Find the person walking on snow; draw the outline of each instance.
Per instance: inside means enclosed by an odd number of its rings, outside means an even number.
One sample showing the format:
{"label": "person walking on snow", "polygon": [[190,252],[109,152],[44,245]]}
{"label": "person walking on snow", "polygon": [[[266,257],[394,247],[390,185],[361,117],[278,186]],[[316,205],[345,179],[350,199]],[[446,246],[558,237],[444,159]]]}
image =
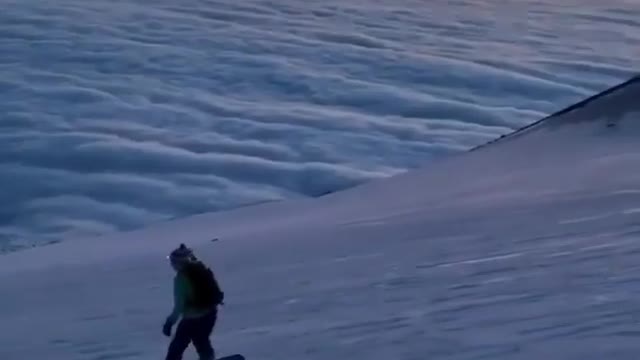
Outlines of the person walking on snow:
{"label": "person walking on snow", "polygon": [[217,306],[223,303],[224,296],[212,271],[194,256],[193,251],[182,244],[168,255],[172,268],[177,272],[173,281],[173,291],[174,303],[173,310],[166,319],[163,328],[163,334],[170,338],[174,324],[181,318],[177,326],[175,334],[168,347],[165,360],[181,360],[184,352],[192,342],[201,360],[215,360],[215,351],[210,342],[210,336],[216,323],[218,310]]}

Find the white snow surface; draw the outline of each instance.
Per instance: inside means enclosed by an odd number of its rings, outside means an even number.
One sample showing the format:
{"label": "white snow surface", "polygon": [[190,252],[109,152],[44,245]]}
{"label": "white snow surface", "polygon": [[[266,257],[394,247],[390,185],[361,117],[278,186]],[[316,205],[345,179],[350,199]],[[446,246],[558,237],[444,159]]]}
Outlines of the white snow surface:
{"label": "white snow surface", "polygon": [[173,218],[267,201],[311,197],[393,175],[472,148],[625,80],[636,72],[640,55],[640,7],[636,0],[324,0],[179,0],[0,0],[0,251],[10,251],[66,239],[133,229]]}
{"label": "white snow surface", "polygon": [[[249,359],[271,360],[294,359],[356,359],[379,360],[468,359],[567,360],[638,359],[640,315],[640,209],[640,78],[491,144],[435,162],[430,166],[321,197],[260,205],[171,221],[141,230],[90,239],[72,239],[57,244],[6,254],[0,258],[0,359],[84,360],[89,359],[162,359],[168,340],[161,335],[161,325],[171,306],[171,271],[164,256],[181,241],[191,245],[216,271],[227,296],[213,340],[220,355],[241,352]],[[196,359],[191,348],[187,358]]]}

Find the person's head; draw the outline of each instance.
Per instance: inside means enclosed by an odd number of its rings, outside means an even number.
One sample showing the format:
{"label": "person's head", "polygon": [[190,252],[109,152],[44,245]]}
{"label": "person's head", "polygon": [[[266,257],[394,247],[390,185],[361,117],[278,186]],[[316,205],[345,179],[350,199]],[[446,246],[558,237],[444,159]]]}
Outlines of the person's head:
{"label": "person's head", "polygon": [[180,246],[171,252],[168,257],[170,261],[171,265],[176,271],[180,271],[183,265],[189,262],[192,262],[197,260],[191,249],[187,247],[184,244],[180,244]]}

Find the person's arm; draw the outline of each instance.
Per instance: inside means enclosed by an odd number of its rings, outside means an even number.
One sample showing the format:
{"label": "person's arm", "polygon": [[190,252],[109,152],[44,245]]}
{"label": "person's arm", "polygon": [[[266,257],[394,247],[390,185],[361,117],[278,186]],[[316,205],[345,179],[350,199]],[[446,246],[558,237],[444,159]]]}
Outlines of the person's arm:
{"label": "person's arm", "polygon": [[183,312],[185,304],[186,286],[184,279],[181,275],[177,275],[174,280],[173,293],[173,301],[174,303],[172,311],[166,320],[172,324],[175,324]]}

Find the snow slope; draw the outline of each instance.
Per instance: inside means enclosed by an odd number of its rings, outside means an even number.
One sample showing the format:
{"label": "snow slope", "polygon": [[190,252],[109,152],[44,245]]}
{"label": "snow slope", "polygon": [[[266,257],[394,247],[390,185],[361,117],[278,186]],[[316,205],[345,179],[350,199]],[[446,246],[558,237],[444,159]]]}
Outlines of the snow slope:
{"label": "snow slope", "polygon": [[640,56],[640,7],[636,0],[325,0],[318,2],[302,0],[55,0],[0,0],[0,184],[0,253],[65,239],[134,229],[151,223],[263,201],[311,197],[425,165],[433,159],[463,151],[515,129],[632,76]]}
{"label": "snow slope", "polygon": [[214,339],[220,354],[240,351],[252,359],[519,359],[636,359],[639,351],[638,336],[640,227],[640,118],[640,78],[635,78],[621,86],[494,143],[433,163],[429,167],[318,198],[262,205],[167,222],[147,229],[91,239],[80,239],[3,255],[0,259],[0,359],[11,360],[30,358],[55,360],[90,359],[161,359],[166,345],[159,328],[170,307],[170,271],[164,255],[181,240],[193,245],[202,257],[213,264],[228,295]]}

